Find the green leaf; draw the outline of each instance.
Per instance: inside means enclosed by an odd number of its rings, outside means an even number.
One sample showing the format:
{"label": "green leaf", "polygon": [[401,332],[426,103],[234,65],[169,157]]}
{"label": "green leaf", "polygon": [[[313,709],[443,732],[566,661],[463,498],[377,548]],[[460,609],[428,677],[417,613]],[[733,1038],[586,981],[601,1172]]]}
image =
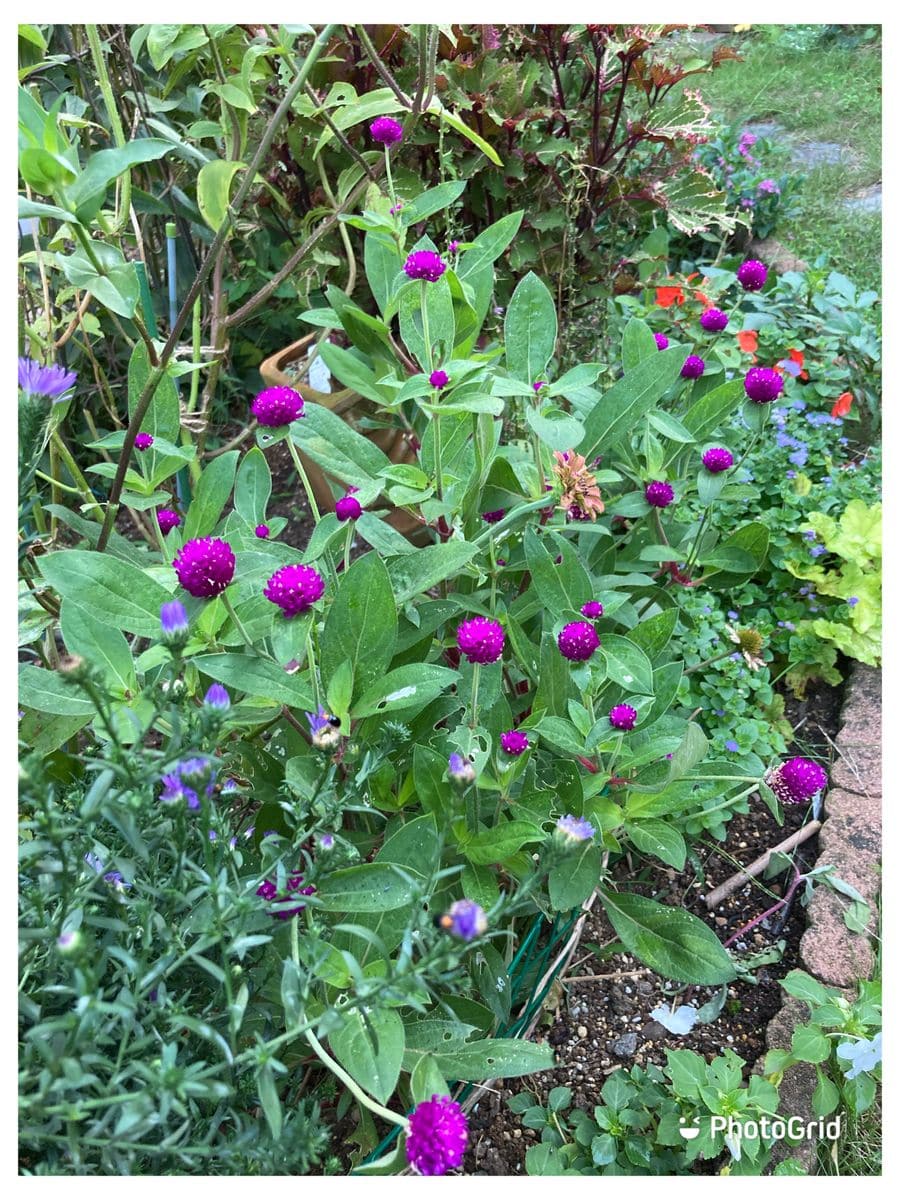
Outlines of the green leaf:
{"label": "green leaf", "polygon": [[428,319],[428,330],[432,353],[426,348],[422,319],[421,308],[423,292],[421,286],[405,287],[400,295],[399,318],[401,336],[405,345],[426,373],[431,370],[433,353],[435,363],[449,357],[455,344],[455,322],[452,297],[447,277],[442,277],[435,282],[424,284],[424,296]]}
{"label": "green leaf", "polygon": [[304,410],[304,418],[293,423],[290,428],[290,437],[302,451],[328,473],[344,483],[360,487],[367,483],[371,485],[381,472],[390,467],[390,461],[374,442],[360,434],[339,416],[323,406],[307,401]]}
{"label": "green leaf", "polygon": [[384,564],[376,554],[368,553],[352,563],[348,571],[343,575],[335,598],[328,612],[321,640],[321,667],[324,679],[328,680],[342,662],[349,661],[353,670],[355,695],[359,696],[385,675],[394,653],[397,634],[397,616],[390,578]]}
{"label": "green leaf", "polygon": [[824,1004],[837,995],[837,991],[828,988],[806,972],[795,968],[789,972],[780,983],[788,994],[804,1001],[813,1006]]}
{"label": "green leaf", "polygon": [[423,880],[429,880],[440,864],[442,840],[434,816],[426,814],[405,823],[385,841],[377,856],[377,863],[392,863],[418,876]]}
{"label": "green leaf", "polygon": [[94,257],[101,267],[99,272],[80,246],[68,255],[57,254],[56,260],[68,281],[76,287],[87,291],[103,305],[120,316],[133,317],[139,297],[139,286],[133,263],[127,262],[118,247],[95,241],[92,245]]}
{"label": "green leaf", "polygon": [[[417,1061],[410,1074],[409,1084],[414,1105],[430,1100],[433,1095],[449,1095],[449,1087],[432,1054],[426,1053]],[[407,1164],[405,1160],[398,1165],[403,1169]]]}
{"label": "green leaf", "polygon": [[29,200],[22,196],[18,197],[18,219],[23,220],[35,217],[39,218],[52,217],[63,221],[76,222],[78,218],[72,213],[55,205]]}
{"label": "green leaf", "polygon": [[89,664],[97,668],[111,685],[122,693],[134,692],[137,686],[131,650],[123,634],[117,628],[97,619],[89,610],[67,599],[61,606],[60,619],[61,632],[70,654],[80,655]]}
{"label": "green leaf", "polygon": [[384,313],[392,294],[393,285],[403,265],[403,259],[392,239],[379,231],[370,231],[365,234],[364,247],[364,262],[367,281],[380,311]]}
{"label": "green leaf", "polygon": [[456,1046],[451,1050],[435,1052],[434,1057],[438,1068],[446,1078],[461,1081],[476,1081],[494,1078],[506,1079],[552,1069],[555,1065],[552,1047],[546,1042],[540,1045],[514,1038],[496,1038]]}
{"label": "green leaf", "polygon": [[170,593],[143,571],[127,562],[97,552],[66,549],[42,556],[39,560],[41,574],[63,599],[69,599],[89,611],[94,617],[115,627],[143,636],[156,637],[160,635],[160,606],[171,599]]}
{"label": "green leaf", "polygon": [[678,379],[684,359],[683,351],[673,348],[658,352],[629,371],[609,389],[587,415],[585,422],[585,437],[576,449],[588,460],[635,428],[640,420]]}
{"label": "green leaf", "polygon": [[337,1059],[363,1089],[382,1103],[386,1103],[392,1094],[399,1078],[405,1044],[404,1026],[399,1014],[392,1008],[369,1008],[364,1016],[358,1008],[345,1013],[341,1028],[329,1034],[330,1046]]}
{"label": "green leaf", "polygon": [[652,357],[660,352],[653,333],[646,322],[638,318],[631,318],[625,325],[622,338],[622,357],[623,367],[626,372],[638,366],[644,359]]}
{"label": "green leaf", "polygon": [[678,609],[673,607],[646,619],[629,631],[628,640],[641,648],[651,661],[657,658],[663,651],[671,639],[678,621]]}
{"label": "green leaf", "polygon": [[306,711],[314,711],[316,707],[307,682],[289,674],[276,663],[247,654],[235,653],[197,655],[192,661],[199,671],[215,680],[233,688],[249,697],[273,701]]}
{"label": "green leaf", "polygon": [[55,672],[30,665],[23,665],[19,667],[18,686],[18,701],[21,706],[34,710],[39,714],[50,714],[69,717],[92,717],[96,712],[95,706],[79,688]]}
{"label": "green leaf", "polygon": [[418,194],[414,199],[403,207],[400,214],[401,224],[406,228],[452,205],[462,195],[467,183],[466,179],[445,182]]}
{"label": "green leaf", "polygon": [[[383,398],[377,387],[374,373],[357,355],[325,339],[319,344],[318,353],[336,379],[346,387],[377,404],[383,403]],[[310,431],[307,421],[311,414],[313,406],[308,401],[303,413],[305,419],[294,425],[293,429],[301,436]],[[336,421],[341,419],[325,409]],[[300,442],[300,437],[295,436],[295,441]]]}
{"label": "green leaf", "polygon": [[444,543],[419,549],[413,554],[394,559],[388,565],[388,572],[397,604],[401,605],[416,596],[427,591],[443,580],[453,578],[471,559],[477,551],[477,545],[455,539]]}
{"label": "green leaf", "polygon": [[258,1067],[256,1077],[260,1103],[273,1139],[277,1141],[281,1136],[283,1117],[281,1103],[275,1082],[272,1067],[267,1062]]}
{"label": "green leaf", "polygon": [[543,840],[545,835],[540,826],[528,821],[505,821],[489,830],[485,830],[477,834],[461,846],[462,853],[476,866],[485,866],[505,861],[525,844]]}
{"label": "green leaf", "polygon": [[65,189],[65,203],[74,211],[81,222],[89,222],[99,213],[109,184],[132,166],[159,159],[173,148],[170,143],[161,139],[138,138],[122,146],[93,152],[84,171],[80,174],[73,184]]}
{"label": "green leaf", "polygon": [[[592,598],[594,588],[575,551],[569,542],[559,538],[550,541],[546,533],[538,534],[532,525],[526,529],[524,545],[528,568],[531,574],[535,590],[542,604],[554,619],[579,612],[582,605]],[[557,564],[554,560],[560,554],[563,562]]]}
{"label": "green leaf", "polygon": [[831,1056],[831,1044],[828,1038],[818,1026],[810,1024],[798,1027],[794,1030],[791,1041],[791,1050],[794,1057],[801,1061],[814,1064],[824,1062]]}
{"label": "green leaf", "polygon": [[316,895],[319,906],[329,912],[372,913],[393,910],[409,904],[413,898],[412,884],[390,863],[372,863],[341,869],[330,873],[320,881]]}
{"label": "green leaf", "polygon": [[679,908],[664,905],[637,894],[601,892],[601,899],[614,930],[628,951],[661,975],[681,982],[714,985],[728,982],[735,978],[736,972],[730,957],[710,928],[698,918]]}
{"label": "green leaf", "polygon": [[258,447],[252,447],[244,456],[238,469],[234,489],[234,507],[238,514],[251,526],[264,522],[272,485],[271,474],[263,451]]}
{"label": "green leaf", "polygon": [[566,861],[551,869],[548,880],[549,894],[552,907],[557,911],[566,912],[582,904],[593,891],[600,879],[602,863],[602,851],[597,845],[589,844],[581,848],[572,849]]}
{"label": "green leaf", "polygon": [[518,284],[509,303],[505,317],[504,328],[507,369],[512,376],[527,383],[534,383],[541,378],[554,352],[557,334],[557,318],[555,304],[548,288],[536,274],[529,272]]}
{"label": "green leaf", "polygon": [[207,536],[212,533],[232,492],[239,451],[235,450],[218,456],[204,468],[185,518],[184,527],[184,540]]}
{"label": "green leaf", "polygon": [[813,1112],[819,1118],[830,1115],[837,1107],[840,1101],[840,1090],[829,1077],[817,1068],[817,1085],[813,1094],[812,1101]]}
{"label": "green leaf", "polygon": [[439,98],[435,95],[426,111],[435,114],[446,124],[458,132],[484,153],[487,158],[497,166],[503,166],[502,161],[497,153],[487,141],[463,122],[459,117],[444,108]]}
{"label": "green leaf", "polygon": [[719,497],[727,481],[727,472],[712,473],[701,467],[697,479],[697,489],[699,502],[706,507],[713,504]]}
{"label": "green leaf", "polygon": [[[354,719],[385,713],[414,706],[420,709],[459,682],[459,672],[438,665],[425,663],[414,663],[391,670],[371,684],[353,707],[351,714]],[[367,645],[364,652],[369,653]]]}
{"label": "green leaf", "polygon": [[564,450],[578,444],[584,435],[584,427],[578,419],[558,408],[546,405],[541,411],[529,404],[525,410],[526,421],[542,442],[554,450]]}
{"label": "green leaf", "polygon": [[653,695],[653,671],[650,661],[642,649],[627,637],[609,633],[602,638],[601,651],[606,661],[608,677],[630,692]]}
{"label": "green leaf", "polygon": [[204,221],[215,231],[219,229],[226,217],[229,203],[232,183],[236,173],[246,167],[241,161],[213,160],[202,166],[197,177],[197,203]]}
{"label": "green leaf", "polygon": [[707,1064],[697,1053],[684,1049],[665,1049],[667,1064],[664,1072],[671,1079],[674,1091],[677,1097],[685,1099],[695,1099],[699,1097],[700,1089],[707,1087]]}
{"label": "green leaf", "polygon": [[635,824],[627,824],[624,831],[637,849],[645,853],[653,855],[679,871],[683,870],[685,864],[687,850],[685,840],[679,831],[671,824],[662,820],[650,818]]}
{"label": "green leaf", "polygon": [[426,746],[417,743],[413,752],[413,774],[418,802],[424,811],[435,816],[442,824],[449,821],[453,806],[453,788],[447,777],[448,758]]}
{"label": "green leaf", "polygon": [[519,229],[524,215],[523,210],[508,214],[489,226],[478,235],[467,250],[461,255],[457,271],[457,278],[462,282],[470,282],[500,257],[512,241]]}
{"label": "green leaf", "polygon": [[761,568],[766,561],[769,542],[769,529],[763,522],[751,522],[739,528],[719,545],[718,550],[726,550],[733,548],[748,554],[752,560],[754,565],[750,571],[740,570],[736,572],[726,569],[711,568],[707,574],[714,579],[713,586],[719,590],[728,590],[744,582]]}
{"label": "green leaf", "polygon": [[720,385],[705,394],[691,405],[682,418],[682,422],[697,442],[703,442],[725,424],[726,420],[739,406],[744,396],[743,379],[736,379]]}

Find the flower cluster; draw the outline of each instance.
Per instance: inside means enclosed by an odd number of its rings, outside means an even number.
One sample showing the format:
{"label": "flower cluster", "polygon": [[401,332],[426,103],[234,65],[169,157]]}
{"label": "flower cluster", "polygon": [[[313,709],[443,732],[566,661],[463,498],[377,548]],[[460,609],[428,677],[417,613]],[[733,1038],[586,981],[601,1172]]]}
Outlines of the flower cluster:
{"label": "flower cluster", "polygon": [[783,804],[798,804],[808,802],[827,785],[827,774],[819,764],[802,757],[794,757],[768,773],[765,778],[766,783]]}
{"label": "flower cluster", "polygon": [[[293,899],[298,895],[308,896],[315,893],[316,889],[314,885],[301,886],[305,877],[299,873],[293,873],[288,877],[286,886],[287,890],[279,895],[276,883],[268,878],[257,888],[257,894],[266,900],[279,905]],[[302,912],[305,907],[304,903],[300,903],[290,909],[277,908],[268,911],[270,915],[280,920],[288,920]]]}
{"label": "flower cluster", "polygon": [[502,749],[508,754],[515,757],[519,756],[529,749],[530,743],[527,735],[517,730],[510,730],[501,734],[500,740]]}
{"label": "flower cluster", "polygon": [[208,798],[214,792],[217,767],[213,760],[202,757],[195,757],[178,762],[172,771],[162,776],[163,790],[159,797],[160,803],[171,804],[184,800],[188,809],[195,810],[200,808],[200,793],[204,792]]}
{"label": "flower cluster", "polygon": [[623,703],[615,706],[609,711],[608,718],[611,726],[616,729],[623,731],[630,731],[634,729],[636,725],[638,713],[632,706]]}
{"label": "flower cluster", "polygon": [[446,271],[447,265],[436,251],[421,250],[410,253],[404,264],[403,269],[407,276],[412,279],[423,280],[427,282],[436,282]]}
{"label": "flower cluster", "polygon": [[390,146],[399,143],[403,136],[403,128],[399,123],[390,117],[383,116],[374,120],[369,127],[369,131],[374,141],[386,146]]}
{"label": "flower cluster", "polygon": [[571,661],[587,661],[600,645],[600,640],[592,624],[585,621],[568,623],[560,632],[557,639],[558,647],[563,656]]}
{"label": "flower cluster", "polygon": [[415,1174],[425,1176],[439,1176],[461,1165],[468,1141],[468,1126],[467,1119],[459,1104],[448,1097],[433,1094],[430,1100],[419,1103],[410,1117],[406,1142],[406,1157]]}
{"label": "flower cluster", "polygon": [[693,379],[701,377],[705,370],[705,363],[703,359],[696,355],[689,355],[685,360],[681,370],[681,377],[688,379]]}
{"label": "flower cluster", "polygon": [[701,460],[705,469],[711,473],[720,473],[733,466],[734,460],[732,453],[728,449],[721,447],[711,447],[704,452]]}
{"label": "flower cluster", "polygon": [[657,508],[666,508],[674,502],[675,494],[672,485],[665,481],[651,481],[645,487],[645,498],[648,504]]}
{"label": "flower cluster", "polygon": [[43,397],[58,402],[74,385],[77,379],[77,374],[55,364],[42,365],[27,357],[19,357],[18,362],[18,386],[28,397]]}
{"label": "flower cluster", "polygon": [[270,428],[277,428],[287,426],[297,419],[303,417],[304,402],[302,396],[292,388],[285,386],[275,386],[266,389],[258,394],[252,403],[251,410],[259,425]]}

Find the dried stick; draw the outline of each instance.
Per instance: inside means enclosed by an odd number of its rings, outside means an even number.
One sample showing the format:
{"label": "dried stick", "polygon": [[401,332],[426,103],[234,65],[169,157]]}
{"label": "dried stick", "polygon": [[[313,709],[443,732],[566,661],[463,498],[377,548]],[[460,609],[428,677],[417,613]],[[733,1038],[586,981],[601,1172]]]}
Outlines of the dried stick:
{"label": "dried stick", "polygon": [[787,853],[815,835],[821,827],[821,822],[815,820],[806,824],[799,830],[765,853],[745,868],[733,875],[705,898],[707,909],[712,910],[744,883],[761,874],[769,864],[772,855],[779,852]]}

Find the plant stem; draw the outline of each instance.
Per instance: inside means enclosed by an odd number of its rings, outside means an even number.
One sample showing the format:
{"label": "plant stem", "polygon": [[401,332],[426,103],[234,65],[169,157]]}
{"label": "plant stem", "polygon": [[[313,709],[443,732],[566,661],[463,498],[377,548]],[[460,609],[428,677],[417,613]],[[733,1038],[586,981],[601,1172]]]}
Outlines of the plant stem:
{"label": "plant stem", "polygon": [[71,452],[63,440],[59,430],[55,429],[51,436],[51,446],[55,448],[60,460],[69,472],[78,490],[89,509],[89,514],[96,520],[100,520],[102,515],[102,509],[99,503],[95,498],[87,481],[77,465]]}
{"label": "plant stem", "polygon": [[252,650],[256,650],[253,642],[236,613],[226,590],[221,595],[222,602],[226,610],[246,645]]}
{"label": "plant stem", "polygon": [[481,664],[477,662],[473,664],[472,678],[471,701],[470,705],[471,711],[470,728],[474,729],[477,725],[477,706],[480,678]]}
{"label": "plant stem", "polygon": [[296,469],[303,485],[311,511],[317,524],[320,520],[321,516],[313,490],[293,440],[289,435],[287,439],[288,447]]}
{"label": "plant stem", "polygon": [[345,574],[349,570],[350,560],[350,555],[353,539],[353,521],[347,521],[347,531],[345,541],[343,558],[344,570]]}
{"label": "plant stem", "polygon": [[312,1031],[308,1030],[305,1036],[315,1054],[320,1060],[347,1088],[360,1104],[373,1113],[392,1123],[404,1128],[408,1126],[408,1118],[400,1115],[384,1107],[365,1095],[354,1079],[325,1051]]}
{"label": "plant stem", "polygon": [[[159,523],[158,514],[158,510],[154,508],[151,512],[152,519],[161,552],[167,564],[171,564],[171,560],[166,542]],[[236,617],[232,618],[237,622]]]}

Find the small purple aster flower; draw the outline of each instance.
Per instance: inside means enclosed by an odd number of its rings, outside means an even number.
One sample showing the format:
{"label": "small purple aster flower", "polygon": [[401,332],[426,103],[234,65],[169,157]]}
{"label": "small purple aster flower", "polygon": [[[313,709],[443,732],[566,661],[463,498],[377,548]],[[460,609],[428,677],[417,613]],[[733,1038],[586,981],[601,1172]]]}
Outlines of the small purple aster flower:
{"label": "small purple aster flower", "polygon": [[659,332],[654,333],[654,337],[658,350],[665,350],[669,345],[669,340],[667,336]]}
{"label": "small purple aster flower", "polygon": [[450,382],[450,378],[444,370],[436,369],[429,375],[429,383],[433,388],[442,389]]}
{"label": "small purple aster flower", "polygon": [[386,146],[390,146],[399,143],[403,136],[403,129],[401,124],[389,117],[381,116],[374,120],[369,127],[370,134],[374,141]]}
{"label": "small purple aster flower", "polygon": [[330,833],[324,833],[318,838],[319,849],[326,851],[330,851],[334,846],[335,842],[334,835]]}
{"label": "small purple aster flower", "polygon": [[484,617],[475,617],[461,623],[456,632],[458,646],[469,662],[485,664],[494,662],[502,657],[505,639],[505,633],[502,626],[499,622]]}
{"label": "small purple aster flower", "polygon": [[737,753],[740,749],[738,742],[732,739],[730,739],[725,741],[724,745],[726,750],[732,753]]}
{"label": "small purple aster flower", "polygon": [[175,556],[173,566],[181,586],[195,598],[211,598],[220,595],[233,579],[235,568],[235,557],[231,547],[227,542],[217,538],[206,537],[187,541]]}
{"label": "small purple aster flower", "polygon": [[720,473],[733,466],[734,460],[732,453],[728,449],[721,447],[711,447],[702,456],[702,462],[707,471],[714,474]]}
{"label": "small purple aster flower", "polygon": [[441,927],[459,939],[468,942],[481,935],[486,931],[488,923],[483,909],[474,901],[467,899],[462,899],[453,903],[446,914],[441,919]]}
{"label": "small purple aster flower", "polygon": [[[287,892],[278,896],[276,884],[271,880],[267,879],[259,887],[256,894],[261,896],[268,901],[272,901],[280,904],[293,899],[295,895],[303,895],[308,896],[314,894],[316,890],[314,885],[301,886],[304,878],[302,874],[294,873],[287,878]],[[281,910],[271,911],[269,915],[280,920],[288,920],[297,915],[306,907],[301,903],[295,907],[288,910]]]}
{"label": "small purple aster flower", "polygon": [[154,439],[149,433],[141,432],[136,435],[134,442],[134,448],[142,452],[150,448],[153,444]]}
{"label": "small purple aster flower", "polygon": [[57,401],[74,386],[77,379],[77,372],[69,372],[56,364],[42,365],[27,357],[19,357],[18,362],[18,387],[29,396],[38,396]]}
{"label": "small purple aster flower", "polygon": [[358,500],[349,491],[345,496],[341,497],[335,504],[335,514],[340,522],[344,522],[350,520],[357,520],[361,515],[363,510]]}
{"label": "small purple aster flower", "polygon": [[665,508],[673,503],[675,496],[673,486],[665,481],[651,481],[645,487],[645,498],[647,503],[656,508]]}
{"label": "small purple aster flower", "polygon": [[729,320],[729,316],[719,309],[713,307],[706,310],[700,317],[700,323],[703,329],[709,332],[719,332],[725,329]]}
{"label": "small purple aster flower", "polygon": [[222,712],[227,711],[230,706],[230,699],[227,691],[221,683],[216,682],[211,685],[204,696],[204,705],[215,710]]}
{"label": "small purple aster flower", "polygon": [[827,552],[824,544],[819,544],[811,547],[809,551],[811,557],[818,558]]}
{"label": "small purple aster flower", "polygon": [[688,379],[692,379],[697,378],[703,375],[705,368],[705,363],[703,359],[696,355],[688,355],[681,369],[681,377]]}
{"label": "small purple aster flower", "polygon": [[324,580],[314,568],[300,564],[282,566],[269,578],[263,592],[266,598],[280,607],[288,619],[310,609],[314,603],[320,599],[324,591]]}
{"label": "small purple aster flower", "polygon": [[787,804],[803,803],[810,800],[827,785],[827,774],[819,764],[802,757],[794,757],[768,773],[764,780],[781,802]]}
{"label": "small purple aster flower", "polygon": [[811,529],[803,531],[802,536],[805,540],[811,541],[815,541],[817,535],[815,529]]}
{"label": "small purple aster flower", "polygon": [[510,730],[501,734],[500,740],[502,749],[509,755],[517,757],[526,751],[530,746],[527,736],[518,730]]}
{"label": "small purple aster flower", "polygon": [[187,613],[182,603],[178,599],[162,604],[160,611],[160,618],[163,640],[168,644],[178,643],[183,645],[187,638],[189,627]]}
{"label": "small purple aster flower", "polygon": [[260,539],[267,539],[270,534],[270,530],[267,524],[262,523],[256,526],[254,532],[256,537]]}
{"label": "small purple aster flower", "polygon": [[560,632],[557,639],[558,647],[563,656],[571,661],[586,661],[600,645],[600,640],[592,624],[582,621],[575,621],[567,624]]}
{"label": "small purple aster flower", "polygon": [[157,518],[161,532],[165,535],[174,528],[178,527],[181,523],[181,518],[177,512],[167,509],[161,509],[157,511]]}
{"label": "small purple aster flower", "polygon": [[737,279],[745,291],[759,291],[765,284],[768,273],[767,267],[760,260],[747,260],[738,268]]}
{"label": "small purple aster flower", "polygon": [[559,818],[556,823],[557,839],[564,844],[572,845],[590,840],[595,836],[595,829],[586,818],[577,818],[570,813]]}
{"label": "small purple aster flower", "polygon": [[459,1104],[448,1097],[434,1094],[430,1100],[419,1103],[410,1117],[406,1145],[406,1159],[416,1174],[424,1176],[445,1175],[448,1169],[459,1167],[462,1163],[468,1140],[468,1128],[467,1119]]}
{"label": "small purple aster flower", "polygon": [[67,930],[60,934],[57,940],[57,946],[60,952],[64,954],[69,954],[73,953],[79,948],[81,941],[81,934],[76,930]]}
{"label": "small purple aster flower", "polygon": [[769,403],[777,399],[783,389],[783,382],[781,376],[771,368],[759,367],[753,367],[748,371],[744,381],[745,392],[750,400],[756,403]]}
{"label": "small purple aster flower", "polygon": [[855,607],[859,602],[859,598],[855,596],[850,596],[846,602],[849,607]]}
{"label": "small purple aster flower", "polygon": [[610,724],[613,728],[625,731],[630,731],[634,729],[637,721],[637,711],[631,706],[627,704],[620,704],[613,707],[609,712],[608,717]]}
{"label": "small purple aster flower", "polygon": [[435,282],[442,276],[446,269],[446,264],[436,252],[428,250],[421,250],[410,253],[403,267],[404,271],[409,278],[423,280],[427,282]]}
{"label": "small purple aster flower", "polygon": [[506,512],[505,508],[483,513],[482,517],[484,521],[490,524],[496,523],[503,519]]}
{"label": "small purple aster flower", "polygon": [[734,610],[728,610],[727,615],[730,620],[735,621],[739,619],[739,613]]}
{"label": "small purple aster flower", "polygon": [[597,619],[603,615],[603,606],[601,602],[593,600],[584,604],[580,610],[582,615],[590,619]]}
{"label": "small purple aster flower", "polygon": [[448,773],[455,780],[461,783],[468,783],[474,781],[475,777],[475,771],[472,762],[458,753],[454,753],[449,756],[448,763]]}
{"label": "small purple aster flower", "polygon": [[251,412],[261,426],[272,428],[283,427],[302,417],[304,402],[302,396],[292,388],[283,386],[276,386],[265,389],[256,396],[251,405]]}

